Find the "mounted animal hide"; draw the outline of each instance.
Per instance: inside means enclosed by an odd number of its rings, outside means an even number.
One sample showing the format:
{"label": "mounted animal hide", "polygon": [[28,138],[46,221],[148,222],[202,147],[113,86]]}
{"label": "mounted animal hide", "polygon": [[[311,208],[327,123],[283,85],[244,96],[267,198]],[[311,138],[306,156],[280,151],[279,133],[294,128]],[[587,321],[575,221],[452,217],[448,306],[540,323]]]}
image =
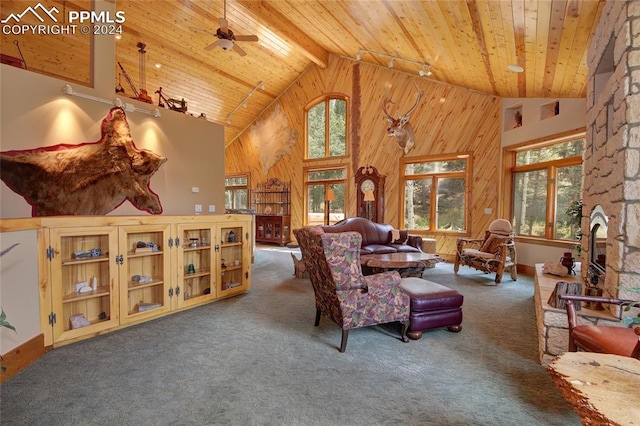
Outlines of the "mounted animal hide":
{"label": "mounted animal hide", "polygon": [[159,198],[150,188],[150,178],[167,159],[150,151],[137,149],[132,139],[124,110],[115,106],[102,121],[101,139],[94,143],[84,143],[77,145],[61,144],[49,147],[0,153],[0,178],[15,192],[23,196],[32,207],[32,216],[75,215],[105,215],[127,200],[137,208],[158,215],[163,211]]}
{"label": "mounted animal hide", "polygon": [[295,144],[298,137],[298,132],[294,129],[290,127],[286,115],[278,104],[274,110],[268,118],[255,124],[250,130],[249,137],[253,145],[260,153],[259,157],[263,168],[263,173],[266,175],[271,167],[281,158],[291,152],[291,147]]}

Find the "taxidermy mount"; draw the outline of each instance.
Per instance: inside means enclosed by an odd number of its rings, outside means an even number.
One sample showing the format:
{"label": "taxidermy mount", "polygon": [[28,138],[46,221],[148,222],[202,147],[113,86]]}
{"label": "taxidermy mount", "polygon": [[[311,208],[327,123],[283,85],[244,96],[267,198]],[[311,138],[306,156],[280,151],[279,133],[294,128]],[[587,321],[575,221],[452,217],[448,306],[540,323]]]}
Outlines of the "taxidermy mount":
{"label": "taxidermy mount", "polygon": [[416,86],[417,96],[414,105],[404,114],[399,114],[398,119],[394,119],[387,111],[387,105],[393,102],[386,95],[381,103],[381,108],[390,125],[387,130],[387,135],[395,139],[399,148],[406,154],[412,149],[415,143],[415,135],[414,130],[409,121],[409,115],[418,107],[421,97],[421,93],[417,85]]}
{"label": "taxidermy mount", "polygon": [[77,215],[105,215],[127,200],[140,210],[155,214],[163,213],[159,198],[150,188],[150,178],[167,159],[149,150],[137,149],[131,136],[125,113],[122,108],[114,107],[102,121],[100,140],[76,145],[63,144],[28,150],[7,151],[0,153],[0,177],[10,189],[22,196],[32,207],[32,216]]}

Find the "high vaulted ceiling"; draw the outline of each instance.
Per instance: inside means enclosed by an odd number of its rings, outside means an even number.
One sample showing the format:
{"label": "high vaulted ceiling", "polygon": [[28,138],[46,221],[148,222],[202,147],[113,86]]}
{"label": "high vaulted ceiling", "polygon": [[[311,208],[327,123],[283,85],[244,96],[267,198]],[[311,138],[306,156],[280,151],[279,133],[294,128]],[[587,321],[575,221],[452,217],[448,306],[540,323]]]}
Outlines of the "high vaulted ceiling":
{"label": "high vaulted ceiling", "polygon": [[[226,17],[233,32],[238,35],[257,34],[259,42],[237,42],[248,55],[244,56],[217,47],[208,51],[204,48],[216,41],[215,37],[192,29],[199,28],[215,33],[224,12],[224,0],[116,0],[115,10],[124,11],[123,38],[116,43],[116,57],[137,85],[139,63],[138,42],[146,43],[146,87],[154,102],[159,101],[155,91],[162,86],[165,97],[186,99],[189,113],[206,115],[207,119],[224,125],[228,145],[311,66],[326,67],[332,54],[354,59],[361,48],[384,55],[361,52],[361,61],[386,67],[392,56],[395,70],[418,75],[421,63],[430,64],[432,75],[422,77],[502,97],[576,98],[586,96],[587,72],[587,50],[604,6],[605,0],[313,0],[227,0]],[[83,7],[85,0],[48,0],[65,8]],[[525,72],[515,74],[506,67],[512,64],[521,65]],[[265,89],[258,87],[243,107],[243,101],[262,81]],[[123,78],[122,84],[130,96],[130,90]],[[32,54],[31,65],[40,55]],[[20,2],[2,0],[3,5]],[[116,64],[116,77],[121,71]]]}

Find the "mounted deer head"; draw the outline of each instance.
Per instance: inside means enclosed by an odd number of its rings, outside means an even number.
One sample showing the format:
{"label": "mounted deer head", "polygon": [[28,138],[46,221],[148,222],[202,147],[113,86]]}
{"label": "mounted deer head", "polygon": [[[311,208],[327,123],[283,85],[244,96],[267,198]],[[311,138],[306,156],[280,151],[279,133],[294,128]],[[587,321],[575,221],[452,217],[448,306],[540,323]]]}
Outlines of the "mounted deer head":
{"label": "mounted deer head", "polygon": [[413,106],[404,114],[400,114],[396,120],[387,112],[387,104],[393,103],[386,94],[381,104],[382,110],[390,124],[389,128],[387,130],[387,135],[395,138],[398,145],[404,152],[406,154],[412,149],[415,143],[415,136],[414,131],[410,123],[408,122],[409,116],[417,107],[421,98],[421,93],[416,84],[417,97]]}

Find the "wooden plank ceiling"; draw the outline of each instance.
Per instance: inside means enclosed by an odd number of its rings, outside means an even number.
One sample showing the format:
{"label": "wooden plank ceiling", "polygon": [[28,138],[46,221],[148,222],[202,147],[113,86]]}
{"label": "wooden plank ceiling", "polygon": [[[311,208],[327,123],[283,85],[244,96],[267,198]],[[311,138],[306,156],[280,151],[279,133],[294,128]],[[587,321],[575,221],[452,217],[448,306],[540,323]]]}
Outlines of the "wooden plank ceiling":
{"label": "wooden plank ceiling", "polygon": [[[215,33],[225,9],[223,0],[117,0],[116,10],[125,11],[124,36],[116,43],[116,55],[134,82],[138,83],[139,54],[136,46],[140,41],[146,44],[146,86],[156,104],[158,99],[154,92],[161,86],[166,97],[187,100],[189,112],[225,125],[226,143],[230,143],[311,65],[325,67],[333,54],[354,58],[362,48],[382,55],[360,51],[361,61],[386,67],[392,56],[394,69],[417,75],[422,63],[430,65],[432,75],[422,77],[502,97],[585,98],[587,78],[586,54],[604,5],[605,0],[434,0],[412,1],[390,0],[275,0],[271,1],[227,0],[226,18],[235,35],[258,35],[259,42],[236,42],[248,54],[244,56],[217,47],[205,50],[217,38],[191,29],[198,28]],[[50,48],[32,60],[30,69],[37,69],[37,61],[52,62],[45,57],[57,54]],[[18,9],[26,2],[3,1],[2,19],[11,11],[11,3]],[[511,63],[523,67],[525,72],[515,74],[507,68]],[[249,97],[244,108],[241,103],[260,81],[265,84]],[[77,1],[48,1],[71,9]],[[11,37],[2,37],[2,49],[10,48]],[[123,78],[122,83],[128,94],[132,92]],[[120,71],[116,63],[116,77]]]}

